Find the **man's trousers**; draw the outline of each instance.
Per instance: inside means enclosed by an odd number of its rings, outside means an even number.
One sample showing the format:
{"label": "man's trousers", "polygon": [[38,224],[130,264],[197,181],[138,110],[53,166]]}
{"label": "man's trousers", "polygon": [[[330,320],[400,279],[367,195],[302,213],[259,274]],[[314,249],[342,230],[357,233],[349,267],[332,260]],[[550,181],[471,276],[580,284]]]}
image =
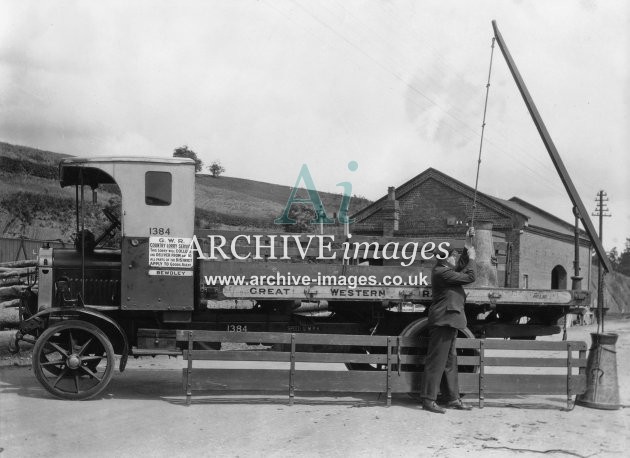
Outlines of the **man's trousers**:
{"label": "man's trousers", "polygon": [[446,326],[436,326],[429,329],[429,341],[423,375],[420,390],[420,395],[423,399],[435,401],[441,388],[442,397],[447,401],[459,399],[457,356],[455,346],[458,329]]}

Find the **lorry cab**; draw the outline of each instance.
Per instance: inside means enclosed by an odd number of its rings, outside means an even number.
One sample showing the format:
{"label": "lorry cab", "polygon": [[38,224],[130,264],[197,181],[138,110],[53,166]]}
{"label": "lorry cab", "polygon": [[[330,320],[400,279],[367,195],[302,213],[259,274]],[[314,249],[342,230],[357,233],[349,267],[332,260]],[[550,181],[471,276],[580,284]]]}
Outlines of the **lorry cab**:
{"label": "lorry cab", "polygon": [[[193,257],[185,258],[185,252],[193,235],[195,170],[192,159],[182,158],[100,157],[65,159],[58,165],[61,187],[74,186],[76,199],[76,240],[74,249],[42,248],[39,258],[39,289],[38,309],[63,306],[65,302],[80,302],[85,306],[103,310],[193,310]],[[89,204],[103,185],[118,185],[121,203],[118,213],[107,209],[102,210],[110,223],[102,234],[93,234],[94,228],[86,227],[86,216]],[[105,247],[104,242],[119,230],[116,247]]]}

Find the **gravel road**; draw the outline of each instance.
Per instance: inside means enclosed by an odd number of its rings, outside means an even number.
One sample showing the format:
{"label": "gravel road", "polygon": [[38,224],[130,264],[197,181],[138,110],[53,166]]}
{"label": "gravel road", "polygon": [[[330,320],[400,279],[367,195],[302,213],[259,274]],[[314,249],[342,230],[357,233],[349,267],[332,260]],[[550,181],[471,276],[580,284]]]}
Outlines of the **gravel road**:
{"label": "gravel road", "polygon": [[[561,396],[531,396],[503,398],[486,398],[485,408],[466,412],[450,411],[444,416],[421,411],[407,395],[395,396],[389,409],[377,395],[335,396],[331,394],[296,398],[295,406],[289,407],[285,395],[228,392],[220,395],[195,395],[191,407],[185,407],[181,383],[182,360],[163,358],[132,360],[124,374],[117,373],[103,396],[90,401],[74,402],[53,399],[38,383],[29,367],[0,367],[0,453],[1,457],[78,456],[409,456],[455,457],[464,455],[489,457],[518,456],[627,456],[630,443],[630,320],[607,322],[606,331],[618,333],[617,354],[621,400],[627,407],[616,411],[605,411],[577,406],[573,411],[565,411],[565,398]],[[593,326],[570,328],[569,339],[590,342],[589,333],[595,331]]]}

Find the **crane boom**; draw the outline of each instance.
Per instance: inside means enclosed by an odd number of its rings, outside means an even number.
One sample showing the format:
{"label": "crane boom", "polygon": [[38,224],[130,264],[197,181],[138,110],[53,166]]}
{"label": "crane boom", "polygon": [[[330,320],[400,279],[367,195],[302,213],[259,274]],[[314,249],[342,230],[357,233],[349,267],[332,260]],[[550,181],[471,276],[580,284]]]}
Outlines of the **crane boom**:
{"label": "crane boom", "polygon": [[543,121],[516,65],[498,28],[497,21],[493,19],[492,23],[494,34],[511,73],[520,92],[535,125],[547,150],[565,188],[574,206],[577,210],[580,219],[599,258],[607,272],[611,272],[611,265],[601,242],[589,217],[589,213],[586,209],[576,189]]}

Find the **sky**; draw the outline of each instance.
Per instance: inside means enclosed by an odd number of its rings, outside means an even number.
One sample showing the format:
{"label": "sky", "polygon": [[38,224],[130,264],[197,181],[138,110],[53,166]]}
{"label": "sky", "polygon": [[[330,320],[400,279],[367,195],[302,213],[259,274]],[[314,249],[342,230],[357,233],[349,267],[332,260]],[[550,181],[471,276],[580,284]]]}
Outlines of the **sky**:
{"label": "sky", "polygon": [[[587,210],[594,211],[597,191],[606,190],[611,217],[604,221],[604,247],[623,249],[630,230],[630,2],[623,0],[490,1],[414,0],[249,0],[104,2],[3,0],[0,4],[0,141],[81,156],[115,155],[170,156],[175,148],[187,144],[207,164],[220,159],[227,175],[293,186],[303,164],[307,164],[318,191],[342,192],[338,183],[351,181],[353,194],[376,200],[385,194],[388,186],[399,186],[431,166],[474,187],[493,32],[490,20],[495,19]],[[572,223],[571,204],[497,46],[494,53],[479,181],[479,191],[504,199],[517,196]],[[359,163],[356,171],[349,170],[351,160]]]}

